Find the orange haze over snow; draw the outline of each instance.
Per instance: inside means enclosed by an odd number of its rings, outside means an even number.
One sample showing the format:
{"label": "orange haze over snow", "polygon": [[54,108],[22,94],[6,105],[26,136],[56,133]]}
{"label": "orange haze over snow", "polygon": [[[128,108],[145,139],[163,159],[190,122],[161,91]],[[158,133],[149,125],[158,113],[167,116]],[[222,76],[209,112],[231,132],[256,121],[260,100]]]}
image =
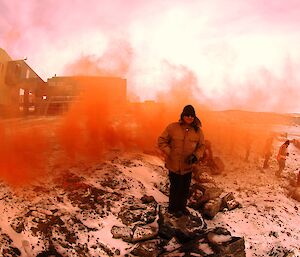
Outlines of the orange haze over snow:
{"label": "orange haze over snow", "polygon": [[[56,160],[58,162],[69,162],[73,164],[82,159],[93,162],[101,161],[105,152],[111,149],[119,149],[125,151],[139,150],[158,153],[156,146],[157,138],[166,126],[170,123],[178,120],[183,107],[187,104],[194,104],[197,115],[202,122],[205,137],[212,142],[212,148],[223,154],[232,154],[233,158],[240,158],[248,145],[252,144],[251,151],[257,155],[261,153],[261,148],[271,129],[272,119],[265,124],[262,129],[250,122],[243,112],[234,117],[220,112],[214,112],[202,105],[189,94],[193,89],[188,82],[191,77],[187,76],[174,82],[169,92],[161,93],[159,102],[132,103],[126,101],[117,103],[110,101],[110,95],[113,93],[96,86],[89,87],[82,93],[80,101],[74,103],[56,127],[52,124],[47,127],[48,133],[41,129],[24,127],[15,125],[2,125],[0,132],[2,146],[0,152],[0,175],[2,179],[14,185],[24,184],[46,174],[46,167],[53,149],[49,143],[54,142],[59,143],[59,148],[63,150]],[[254,119],[259,121],[259,116]],[[50,140],[52,136],[55,140]]]}
{"label": "orange haze over snow", "polygon": [[1,143],[0,154],[0,178],[3,179],[9,183],[15,185],[21,185],[37,178],[43,175],[46,159],[47,146],[48,142],[44,134],[34,128],[21,128],[17,124],[4,125],[0,124],[0,139]]}

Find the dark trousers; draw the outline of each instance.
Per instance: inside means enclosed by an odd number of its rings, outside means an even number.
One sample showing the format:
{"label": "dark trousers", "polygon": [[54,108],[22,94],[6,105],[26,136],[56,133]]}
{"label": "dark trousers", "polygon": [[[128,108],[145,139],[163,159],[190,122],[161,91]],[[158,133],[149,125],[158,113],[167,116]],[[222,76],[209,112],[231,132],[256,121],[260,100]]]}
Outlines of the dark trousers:
{"label": "dark trousers", "polygon": [[279,170],[277,172],[278,175],[282,175],[281,174],[285,167],[285,164],[286,160],[284,159],[280,159],[278,160]]}
{"label": "dark trousers", "polygon": [[170,188],[169,201],[169,206],[168,208],[170,212],[184,211],[186,207],[188,196],[189,198],[189,188],[191,183],[192,173],[193,172],[190,172],[184,175],[180,175],[175,173],[171,171],[169,171]]}

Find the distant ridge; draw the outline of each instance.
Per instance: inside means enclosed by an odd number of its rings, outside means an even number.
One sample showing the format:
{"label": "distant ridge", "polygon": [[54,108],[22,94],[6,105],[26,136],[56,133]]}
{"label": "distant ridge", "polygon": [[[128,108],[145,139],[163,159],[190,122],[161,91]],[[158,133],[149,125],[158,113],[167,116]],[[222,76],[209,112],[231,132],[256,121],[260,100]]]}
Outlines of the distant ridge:
{"label": "distant ridge", "polygon": [[230,122],[238,122],[254,124],[277,124],[296,125],[300,125],[300,114],[295,113],[297,114],[289,113],[285,114],[270,112],[259,112],[239,110],[232,109],[230,110],[216,111],[212,111],[211,114],[215,115],[220,118],[228,120]]}

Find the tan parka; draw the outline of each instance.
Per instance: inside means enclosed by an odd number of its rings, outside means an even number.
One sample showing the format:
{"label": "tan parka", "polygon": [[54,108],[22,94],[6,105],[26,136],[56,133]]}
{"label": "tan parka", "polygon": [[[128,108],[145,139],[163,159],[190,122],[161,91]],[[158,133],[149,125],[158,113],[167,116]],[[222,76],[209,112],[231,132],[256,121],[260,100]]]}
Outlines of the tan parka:
{"label": "tan parka", "polygon": [[166,156],[166,168],[175,173],[183,175],[192,171],[193,165],[187,163],[187,159],[192,153],[196,156],[198,160],[202,157],[205,149],[204,142],[204,136],[200,126],[197,132],[192,126],[191,126],[180,121],[169,124],[163,132],[158,139],[158,146],[163,152]]}

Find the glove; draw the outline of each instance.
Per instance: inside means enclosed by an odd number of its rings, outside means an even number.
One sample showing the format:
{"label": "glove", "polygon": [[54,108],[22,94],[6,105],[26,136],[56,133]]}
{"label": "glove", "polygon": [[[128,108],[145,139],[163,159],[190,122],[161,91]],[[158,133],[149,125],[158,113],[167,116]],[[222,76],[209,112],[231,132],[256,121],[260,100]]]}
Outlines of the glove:
{"label": "glove", "polygon": [[186,162],[187,164],[191,165],[197,162],[198,161],[197,157],[193,154],[192,154],[187,157]]}

